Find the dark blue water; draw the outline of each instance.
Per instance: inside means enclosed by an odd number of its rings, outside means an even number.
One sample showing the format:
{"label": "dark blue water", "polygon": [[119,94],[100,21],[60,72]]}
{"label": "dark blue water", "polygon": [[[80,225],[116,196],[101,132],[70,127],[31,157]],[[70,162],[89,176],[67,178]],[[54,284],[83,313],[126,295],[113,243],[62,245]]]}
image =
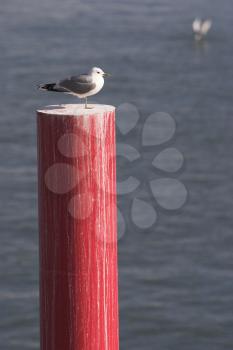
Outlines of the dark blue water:
{"label": "dark blue water", "polygon": [[[2,2],[0,9],[0,189],[1,196],[0,225],[1,230],[0,241],[0,348],[6,350],[39,349],[38,312],[38,236],[37,219],[35,110],[44,105],[64,102],[76,103],[73,97],[40,93],[34,88],[37,84],[85,71],[92,66],[99,66],[112,73],[114,77],[107,82],[103,91],[92,100],[102,103],[118,105],[127,102],[135,103],[141,114],[141,125],[149,113],[163,111],[168,113],[176,120],[176,133],[173,139],[164,144],[161,149],[172,145],[181,151],[185,160],[182,170],[173,176],[179,178],[188,190],[188,199],[181,211],[170,214],[158,207],[158,223],[146,231],[138,229],[131,221],[128,207],[120,200],[127,223],[127,229],[119,244],[120,313],[121,329],[121,349],[146,350],[224,350],[233,348],[233,148],[233,53],[232,30],[233,7],[231,0],[143,0],[103,0],[97,1],[11,0]],[[198,46],[192,39],[191,24],[195,16],[209,17],[213,18],[213,28],[207,40]],[[128,163],[118,160],[118,176],[123,179]],[[124,137],[124,141],[134,145],[133,132]],[[132,170],[136,174],[142,174],[143,166]],[[122,142],[123,138],[118,131],[118,139]]]}

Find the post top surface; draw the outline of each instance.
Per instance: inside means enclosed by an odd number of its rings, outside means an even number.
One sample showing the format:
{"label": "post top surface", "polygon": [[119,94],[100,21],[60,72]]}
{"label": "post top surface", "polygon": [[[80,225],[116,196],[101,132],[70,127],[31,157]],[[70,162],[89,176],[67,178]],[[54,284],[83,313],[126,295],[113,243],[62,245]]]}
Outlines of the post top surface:
{"label": "post top surface", "polygon": [[106,112],[113,112],[115,109],[115,107],[110,105],[94,104],[87,104],[89,105],[87,106],[91,108],[86,109],[84,104],[63,104],[59,105],[51,105],[47,106],[42,109],[37,110],[37,112],[51,115],[76,116],[92,115],[105,113]]}

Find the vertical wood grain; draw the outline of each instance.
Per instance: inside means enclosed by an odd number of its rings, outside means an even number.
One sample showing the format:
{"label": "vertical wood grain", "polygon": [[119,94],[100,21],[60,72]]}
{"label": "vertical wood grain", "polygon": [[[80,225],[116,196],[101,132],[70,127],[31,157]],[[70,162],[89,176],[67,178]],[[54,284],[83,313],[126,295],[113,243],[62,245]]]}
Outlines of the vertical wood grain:
{"label": "vertical wood grain", "polygon": [[115,155],[115,110],[95,114],[90,109],[90,115],[66,115],[66,108],[63,113],[55,114],[45,111],[37,113],[38,129],[38,161],[39,217],[40,257],[40,312],[41,334],[41,350],[119,350],[118,327],[118,287],[117,262],[116,172]]}

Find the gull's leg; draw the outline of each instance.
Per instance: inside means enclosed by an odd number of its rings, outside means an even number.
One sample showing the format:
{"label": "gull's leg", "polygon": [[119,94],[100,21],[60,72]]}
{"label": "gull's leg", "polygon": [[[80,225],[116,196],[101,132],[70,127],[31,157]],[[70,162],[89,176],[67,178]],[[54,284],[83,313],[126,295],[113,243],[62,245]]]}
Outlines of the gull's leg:
{"label": "gull's leg", "polygon": [[85,99],[85,109],[92,109],[94,107],[88,107],[87,102],[87,96]]}

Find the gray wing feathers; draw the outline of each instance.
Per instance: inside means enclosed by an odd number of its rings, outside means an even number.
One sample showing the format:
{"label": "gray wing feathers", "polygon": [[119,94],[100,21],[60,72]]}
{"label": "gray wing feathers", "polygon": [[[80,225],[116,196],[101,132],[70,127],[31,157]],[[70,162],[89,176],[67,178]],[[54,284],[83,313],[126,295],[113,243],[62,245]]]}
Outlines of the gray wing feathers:
{"label": "gray wing feathers", "polygon": [[94,89],[96,85],[92,80],[92,77],[88,75],[83,75],[85,74],[78,76],[73,76],[69,78],[63,80],[59,82],[59,86],[70,91],[74,93],[80,94],[84,94]]}
{"label": "gray wing feathers", "polygon": [[77,81],[83,83],[92,83],[93,80],[91,76],[86,74],[82,74],[78,76],[71,76],[70,79],[74,81]]}

